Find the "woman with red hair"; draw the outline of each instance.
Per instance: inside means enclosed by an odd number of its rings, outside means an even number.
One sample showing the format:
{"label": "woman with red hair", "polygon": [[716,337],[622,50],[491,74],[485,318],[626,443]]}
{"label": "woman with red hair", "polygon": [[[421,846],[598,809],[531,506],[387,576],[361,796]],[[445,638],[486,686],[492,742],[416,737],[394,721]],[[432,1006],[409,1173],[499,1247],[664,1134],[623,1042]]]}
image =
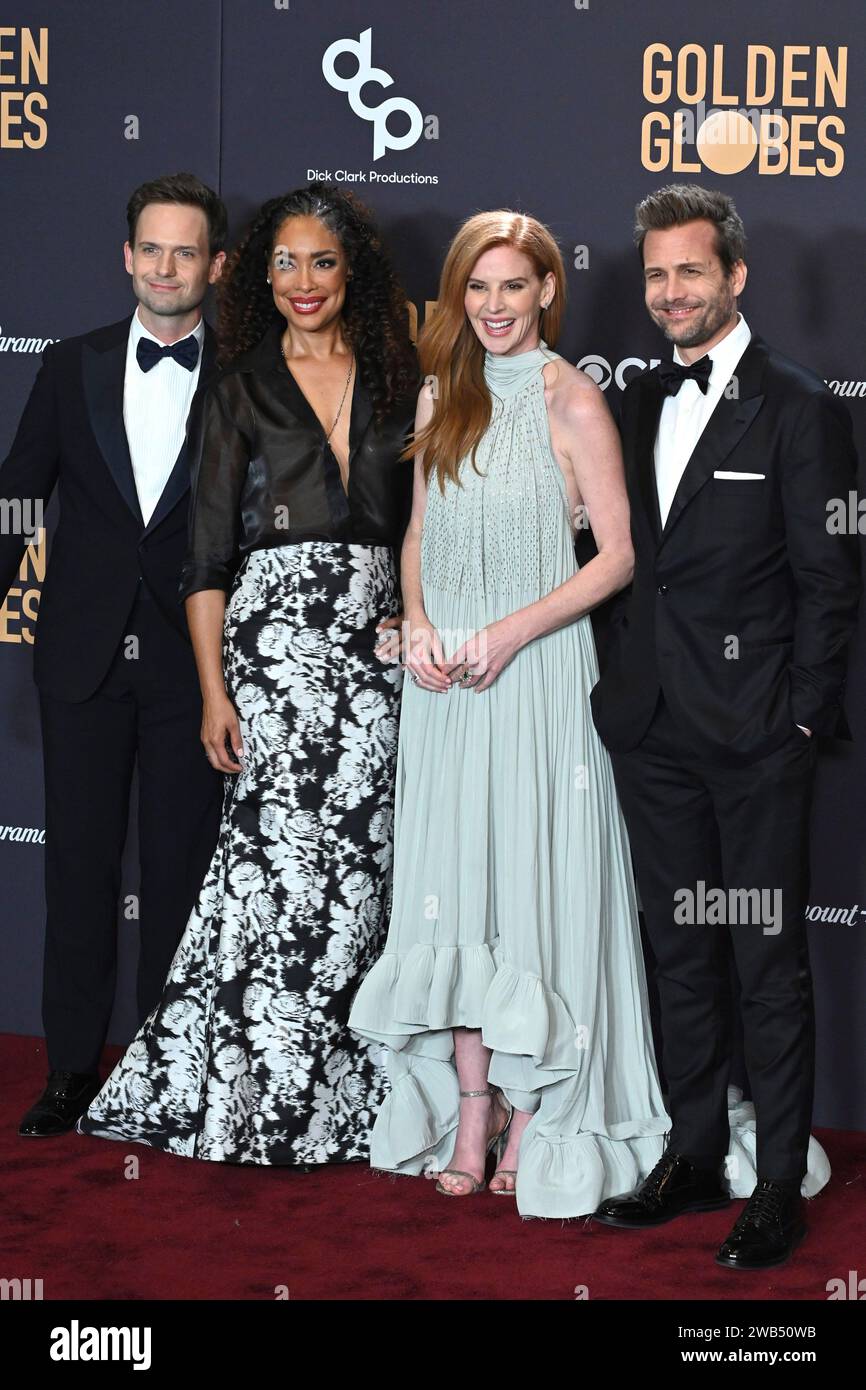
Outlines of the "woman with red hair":
{"label": "woman with red hair", "polygon": [[[462,224],[446,256],[437,309],[418,342],[425,379],[416,416],[413,511],[402,552],[405,664],[397,774],[393,903],[386,949],[360,985],[349,1027],[386,1045],[391,1089],[372,1130],[372,1166],[400,1173],[438,1175],[438,1191],[460,1197],[483,1190],[487,1152],[499,1151],[491,1191],[514,1195],[524,1215],[569,1216],[592,1212],[604,1197],[631,1189],[658,1162],[668,1124],[655,1069],[629,850],[608,758],[590,718],[589,694],[599,677],[589,611],[630,582],[633,558],[619,438],[603,396],[594,383],[553,351],[566,299],[563,263],[552,233],[534,219],[508,210],[477,214]],[[581,569],[575,560],[575,530],[589,518],[598,554]]]}

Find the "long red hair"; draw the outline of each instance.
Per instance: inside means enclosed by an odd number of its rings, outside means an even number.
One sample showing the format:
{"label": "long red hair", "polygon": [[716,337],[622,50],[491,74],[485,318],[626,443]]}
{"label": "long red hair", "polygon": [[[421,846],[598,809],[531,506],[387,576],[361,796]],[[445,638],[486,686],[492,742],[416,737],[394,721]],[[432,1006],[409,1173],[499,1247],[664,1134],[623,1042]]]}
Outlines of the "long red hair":
{"label": "long red hair", "polygon": [[415,437],[403,456],[409,458],[424,450],[423,472],[426,483],[434,466],[441,491],[447,476],[457,483],[459,463],[468,453],[474,468],[476,449],[492,417],[492,399],[484,378],[485,349],[466,317],[464,302],[467,284],[478,259],[493,246],[508,245],[529,257],[540,279],[552,271],[556,287],[552,302],[540,313],[539,334],[551,348],[557,340],[565,306],[566,280],[561,253],[551,230],[535,219],[507,208],[473,215],[460,226],[450,246],[443,266],[436,311],[425,323],[417,342],[423,377],[433,380],[435,400],[431,420]]}

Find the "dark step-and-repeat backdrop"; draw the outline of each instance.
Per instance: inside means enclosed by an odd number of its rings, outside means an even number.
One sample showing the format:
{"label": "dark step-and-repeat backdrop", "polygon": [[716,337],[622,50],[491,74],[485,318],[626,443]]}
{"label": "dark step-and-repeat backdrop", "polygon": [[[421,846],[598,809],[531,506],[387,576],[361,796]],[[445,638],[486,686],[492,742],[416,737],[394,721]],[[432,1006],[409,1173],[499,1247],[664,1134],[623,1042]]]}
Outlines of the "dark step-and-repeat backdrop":
{"label": "dark step-and-repeat backdrop", "polygon": [[[127,196],[138,183],[165,173],[191,169],[225,197],[235,234],[262,200],[321,176],[352,188],[370,204],[384,228],[420,326],[436,294],[442,255],[459,221],[473,211],[503,206],[530,212],[551,226],[565,254],[571,303],[559,350],[601,384],[613,409],[629,376],[666,350],[643,308],[639,266],[630,238],[634,204],[645,192],[670,181],[698,181],[734,194],[750,237],[749,280],[741,306],[753,330],[821,375],[853,412],[861,456],[866,452],[866,376],[863,285],[866,278],[866,28],[862,0],[792,0],[781,6],[742,0],[697,5],[691,0],[440,0],[87,0],[76,5],[10,0],[0,23],[0,452],[6,452],[39,364],[42,345],[118,319],[134,307],[122,259]],[[865,1129],[866,821],[866,676],[862,639],[854,649],[847,704],[855,742],[826,745],[821,762],[815,817],[810,931],[820,1028],[815,1124]],[[43,919],[41,750],[31,669],[42,579],[50,559],[55,501],[0,614],[0,892],[0,1031],[39,1034]],[[126,1042],[135,1030],[133,980],[137,946],[134,797],[119,916],[120,970],[111,1041]]]}

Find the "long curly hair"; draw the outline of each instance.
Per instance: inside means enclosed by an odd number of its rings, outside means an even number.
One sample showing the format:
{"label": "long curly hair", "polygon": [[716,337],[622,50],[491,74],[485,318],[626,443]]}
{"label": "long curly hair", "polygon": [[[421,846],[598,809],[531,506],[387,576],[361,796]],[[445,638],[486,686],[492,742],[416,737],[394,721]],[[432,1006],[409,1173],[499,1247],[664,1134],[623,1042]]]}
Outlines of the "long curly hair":
{"label": "long curly hair", "polygon": [[217,286],[218,324],[218,362],[224,366],[258,342],[274,323],[286,321],[276,307],[266,277],[275,246],[276,232],[288,217],[309,215],[318,219],[338,237],[353,275],[347,282],[342,318],[343,332],[355,353],[358,375],[371,396],[375,418],[381,423],[394,403],[416,391],[421,382],[416,354],[410,339],[406,298],[368,208],[350,193],[319,181],[266,201],[254,217],[240,241],[228,257]]}
{"label": "long curly hair", "polygon": [[539,316],[539,335],[551,349],[557,341],[565,308],[567,281],[561,254],[553,233],[537,219],[507,208],[473,214],[461,224],[448,250],[441,275],[436,312],[427,319],[419,337],[418,348],[424,379],[436,385],[434,411],[427,425],[417,433],[403,455],[408,458],[423,452],[422,469],[426,483],[435,467],[439,489],[444,491],[446,477],[459,484],[459,464],[467,454],[474,468],[477,447],[492,418],[492,401],[484,376],[485,349],[467,319],[464,304],[466,287],[478,258],[490,248],[506,244],[529,257],[539,278],[551,272],[555,282],[555,296]]}

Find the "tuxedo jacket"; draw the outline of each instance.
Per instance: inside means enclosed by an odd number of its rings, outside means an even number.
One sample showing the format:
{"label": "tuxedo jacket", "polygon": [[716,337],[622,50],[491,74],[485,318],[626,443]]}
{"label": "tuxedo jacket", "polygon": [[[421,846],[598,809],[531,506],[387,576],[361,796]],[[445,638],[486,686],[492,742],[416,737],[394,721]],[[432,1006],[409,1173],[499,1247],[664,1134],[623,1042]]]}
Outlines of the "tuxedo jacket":
{"label": "tuxedo jacket", "polygon": [[656,368],[631,380],[623,396],[621,426],[635,560],[633,582],[615,608],[603,672],[590,697],[595,725],[609,750],[625,752],[639,744],[653,716],[660,690],[682,729],[685,742],[711,761],[751,762],[780,746],[798,723],[818,734],[851,738],[843,707],[847,645],[855,627],[860,588],[858,535],[835,535],[828,528],[828,503],[855,488],[857,460],[848,410],[815,374],[781,355],[754,334],[685,467],[664,526],[660,521],[653,452],[664,396]]}
{"label": "tuxedo jacket", "polygon": [[[123,418],[124,380],[131,315],[118,323],[48,345],[9,454],[0,470],[0,498],[41,499],[45,509],[56,483],[59,492],[60,518],[52,540],[39,608],[34,655],[34,678],[41,691],[62,700],[79,703],[93,694],[107,673],[141,584],[145,585],[171,627],[189,640],[184,610],[178,599],[179,578],[186,549],[189,478],[186,440],[180,449],[159,501],[146,526],[140,510]],[[0,601],[5,597],[21,562],[26,542],[19,534],[0,534]],[[196,397],[215,370],[216,345],[214,332],[206,324]]]}

